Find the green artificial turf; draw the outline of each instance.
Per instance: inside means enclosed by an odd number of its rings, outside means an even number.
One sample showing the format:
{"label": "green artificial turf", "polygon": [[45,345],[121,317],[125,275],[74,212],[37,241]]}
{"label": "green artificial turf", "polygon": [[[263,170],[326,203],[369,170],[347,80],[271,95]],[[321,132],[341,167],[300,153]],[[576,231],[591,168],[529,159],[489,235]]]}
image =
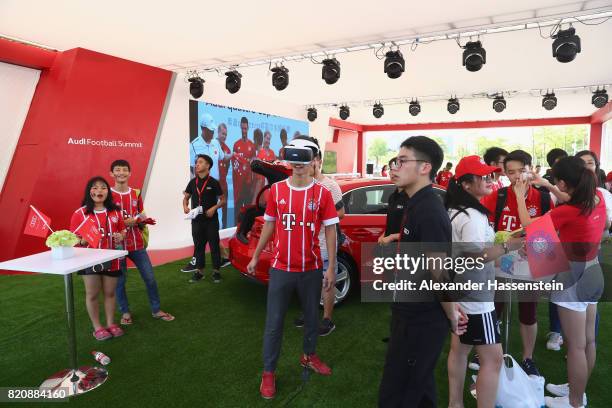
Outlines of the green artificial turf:
{"label": "green artificial turf", "polygon": [[[336,310],[334,318],[337,328],[329,337],[319,338],[318,354],[335,370],[330,378],[312,375],[302,390],[302,370],[298,365],[302,342],[302,330],[293,327],[292,322],[298,313],[298,303],[294,299],[286,318],[282,352],[277,372],[277,398],[265,402],[259,395],[262,337],[265,314],[266,288],[242,277],[231,267],[223,268],[223,283],[213,284],[208,274],[203,282],[188,285],[189,274],[178,272],[184,262],[177,262],[155,268],[163,309],[177,316],[175,322],[162,322],[151,318],[143,282],[134,269],[129,271],[128,294],[135,323],[127,328],[125,337],[98,343],[91,335],[91,329],[84,303],[84,290],[81,278],[75,276],[75,287],[78,359],[82,365],[95,363],[89,352],[98,349],[111,357],[108,381],[100,388],[70,400],[70,406],[97,407],[237,407],[272,406],[325,407],[375,407],[386,347],[381,339],[388,334],[390,312],[388,304],[362,304],[357,293]],[[68,366],[63,281],[61,277],[45,275],[0,276],[0,387],[19,386],[36,387],[48,376]],[[609,407],[612,394],[610,379],[612,375],[612,305],[600,302],[601,320],[597,364],[587,390],[590,407]],[[548,323],[546,303],[540,303],[538,310],[540,328],[535,356],[540,369],[548,382],[566,382],[564,353],[545,350],[545,339]],[[446,346],[436,371],[440,408],[447,404]],[[515,357],[520,357],[520,341],[515,320],[511,344]],[[466,391],[465,407],[476,407],[475,402]]]}

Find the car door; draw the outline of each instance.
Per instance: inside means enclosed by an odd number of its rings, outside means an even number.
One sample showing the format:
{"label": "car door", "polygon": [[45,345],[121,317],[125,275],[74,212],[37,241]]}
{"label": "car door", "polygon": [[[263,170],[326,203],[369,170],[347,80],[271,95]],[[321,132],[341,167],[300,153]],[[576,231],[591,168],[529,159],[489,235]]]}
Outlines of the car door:
{"label": "car door", "polygon": [[343,194],[343,199],[345,211],[345,215],[340,224],[343,233],[347,236],[351,250],[353,256],[357,265],[361,265],[361,243],[376,243],[380,235],[384,233],[386,225],[386,217],[388,205],[388,199],[391,194],[396,188],[394,184],[382,184],[355,188]]}

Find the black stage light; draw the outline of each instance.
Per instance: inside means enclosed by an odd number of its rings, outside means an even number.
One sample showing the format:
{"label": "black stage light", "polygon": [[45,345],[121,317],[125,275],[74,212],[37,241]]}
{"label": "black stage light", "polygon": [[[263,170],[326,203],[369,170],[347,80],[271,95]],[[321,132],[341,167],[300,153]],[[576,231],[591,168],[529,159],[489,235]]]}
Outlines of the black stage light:
{"label": "black stage light", "polygon": [[555,40],[552,45],[553,56],[560,62],[565,63],[573,61],[575,58],[577,53],[581,53],[581,46],[580,37],[575,34],[575,29],[571,27],[565,30],[561,30],[550,38],[556,39]]}
{"label": "black stage light", "polygon": [[307,109],[307,116],[308,120],[312,122],[316,120],[317,116],[317,109],[313,107]]}
{"label": "black stage light", "polygon": [[598,88],[593,94],[592,99],[592,103],[595,107],[600,108],[604,107],[608,102],[609,98],[606,90],[604,89],[599,90]]}
{"label": "black stage light", "polygon": [[327,59],[323,60],[322,65],[323,63],[322,72],[322,79],[328,84],[333,84],[337,82],[340,77],[340,64],[337,59],[333,58],[334,59]]}
{"label": "black stage light", "polygon": [[460,109],[460,104],[458,99],[456,98],[451,98],[448,100],[447,109],[450,114],[454,114],[458,112]]}
{"label": "black stage light", "polygon": [[389,78],[395,79],[401,76],[405,69],[405,61],[401,53],[398,49],[397,51],[388,51],[385,55],[386,57],[384,63],[384,71]]}
{"label": "black stage light", "polygon": [[350,110],[348,106],[344,105],[340,107],[339,111],[339,115],[342,120],[346,120],[350,115]]}
{"label": "black stage light", "polygon": [[542,100],[542,106],[547,110],[553,110],[557,105],[557,98],[553,92],[549,93],[546,93]]}
{"label": "black stage light", "polygon": [[242,76],[238,71],[234,70],[225,73],[226,77],[226,84],[225,86],[228,91],[232,94],[236,93],[240,90],[241,86],[241,80]]}
{"label": "black stage light", "polygon": [[374,104],[373,109],[373,115],[375,118],[379,118],[383,116],[384,112],[384,109],[382,104],[380,103],[376,103],[378,104]]}
{"label": "black stage light", "polygon": [[188,79],[190,83],[190,93],[192,97],[196,99],[202,96],[203,95],[204,87],[204,79],[203,79],[198,76],[195,76]]}
{"label": "black stage light", "polygon": [[482,67],[482,65],[486,63],[486,52],[479,40],[474,42],[469,42],[465,45],[463,55],[463,66],[465,66],[468,71],[473,72],[480,70]]}
{"label": "black stage light", "polygon": [[289,70],[285,67],[281,65],[273,68],[270,70],[273,72],[272,79],[272,83],[276,90],[281,91],[287,87],[289,83]]}
{"label": "black stage light", "polygon": [[494,110],[498,113],[501,113],[506,107],[506,101],[503,96],[504,95],[499,95],[495,97],[492,105]]}
{"label": "black stage light", "polygon": [[415,101],[411,101],[409,105],[409,111],[412,116],[417,116],[421,111],[421,107],[418,101],[416,99]]}

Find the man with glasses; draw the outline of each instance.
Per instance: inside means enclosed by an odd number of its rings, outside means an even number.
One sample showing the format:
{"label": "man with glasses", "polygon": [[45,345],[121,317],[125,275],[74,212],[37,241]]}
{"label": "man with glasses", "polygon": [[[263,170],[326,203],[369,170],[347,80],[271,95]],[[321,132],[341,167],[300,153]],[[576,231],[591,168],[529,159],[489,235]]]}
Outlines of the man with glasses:
{"label": "man with glasses", "polygon": [[[434,370],[448,334],[449,327],[459,335],[465,331],[466,317],[455,302],[440,302],[435,294],[430,291],[400,293],[401,302],[393,302],[391,309],[392,313],[391,332],[383,375],[379,390],[379,407],[436,407],[436,396]],[[406,204],[404,219],[400,232],[400,255],[435,257],[443,256],[449,249],[451,238],[451,224],[446,210],[432,187],[432,180],[443,162],[443,151],[435,141],[425,136],[415,136],[407,139],[401,144],[396,163],[392,166],[395,185],[410,197]],[[418,280],[437,279],[437,272],[421,268],[414,271],[398,271],[399,277],[416,279],[416,287],[420,286]]]}
{"label": "man with glasses", "polygon": [[484,152],[483,159],[486,165],[502,168],[502,171],[493,175],[493,192],[508,185],[508,181],[503,170],[503,166],[504,160],[508,153],[505,149],[498,147],[490,147]]}

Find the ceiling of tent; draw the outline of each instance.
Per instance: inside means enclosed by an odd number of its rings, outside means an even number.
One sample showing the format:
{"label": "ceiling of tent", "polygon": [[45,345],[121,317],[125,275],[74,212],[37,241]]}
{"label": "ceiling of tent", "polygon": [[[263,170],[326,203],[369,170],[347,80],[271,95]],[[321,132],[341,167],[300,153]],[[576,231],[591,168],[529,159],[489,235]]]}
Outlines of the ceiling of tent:
{"label": "ceiling of tent", "polygon": [[[612,10],[612,0],[585,1],[517,0],[510,2],[494,2],[485,0],[408,2],[398,1],[357,2],[344,0],[332,2],[315,1],[301,2],[244,1],[218,2],[183,0],[170,3],[158,1],[121,1],[89,2],[62,0],[43,2],[32,0],[1,0],[0,5],[0,35],[26,40],[59,50],[81,47],[184,73],[187,69],[249,61],[390,40],[471,27],[489,26],[544,16],[579,13],[589,10]],[[373,49],[336,55],[341,64],[341,78],[335,85],[326,85],[321,78],[321,66],[306,60],[285,62],[290,74],[290,85],[281,93],[272,87],[267,64],[242,68],[242,90],[296,104],[355,102],[355,109],[370,110],[368,106],[355,101],[457,94],[466,97],[475,93],[533,89],[543,89],[612,83],[612,53],[608,42],[612,35],[612,19],[597,25],[573,24],[582,41],[582,51],[572,63],[561,64],[552,57],[551,39],[542,38],[537,29],[514,31],[483,35],[481,39],[487,54],[487,62],[479,72],[468,72],[461,64],[462,51],[454,40],[437,41],[411,49],[410,45],[402,47],[407,69],[400,78],[391,80],[383,72],[383,61],[376,57]],[[555,115],[588,115],[595,110],[585,89],[581,100],[573,92],[566,97],[573,102]],[[224,79],[222,67],[220,73],[208,72],[203,77],[208,81],[223,83]],[[545,36],[550,32],[550,27],[541,30]],[[559,106],[563,105],[563,96],[559,94]]]}

